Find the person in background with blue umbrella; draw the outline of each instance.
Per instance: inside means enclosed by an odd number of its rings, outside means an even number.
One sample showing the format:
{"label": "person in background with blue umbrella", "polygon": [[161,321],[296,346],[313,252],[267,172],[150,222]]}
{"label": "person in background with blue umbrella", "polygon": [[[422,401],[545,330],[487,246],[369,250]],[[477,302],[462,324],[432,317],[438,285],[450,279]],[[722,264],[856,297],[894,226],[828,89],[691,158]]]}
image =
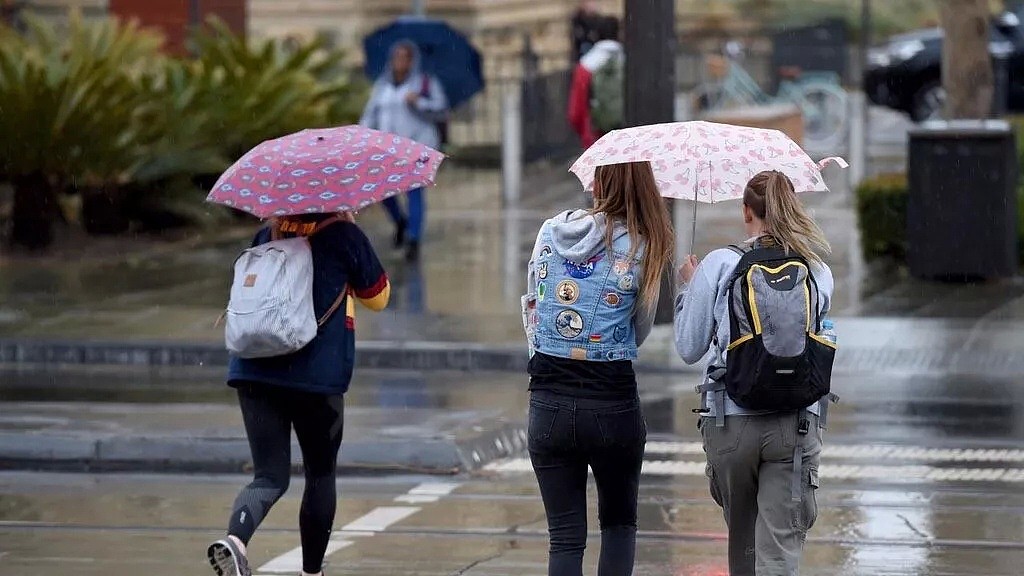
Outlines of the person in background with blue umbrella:
{"label": "person in background with blue umbrella", "polygon": [[[449,106],[445,91],[441,83],[433,76],[422,71],[420,67],[420,51],[416,44],[410,41],[399,41],[392,46],[388,66],[376,81],[360,122],[364,126],[406,137],[435,149],[440,147],[441,137],[438,125],[445,120]],[[413,261],[418,260],[420,242],[423,230],[426,210],[423,188],[408,191],[408,214],[404,213],[396,196],[382,202],[396,227],[395,244],[397,248],[406,247],[406,260]]]}

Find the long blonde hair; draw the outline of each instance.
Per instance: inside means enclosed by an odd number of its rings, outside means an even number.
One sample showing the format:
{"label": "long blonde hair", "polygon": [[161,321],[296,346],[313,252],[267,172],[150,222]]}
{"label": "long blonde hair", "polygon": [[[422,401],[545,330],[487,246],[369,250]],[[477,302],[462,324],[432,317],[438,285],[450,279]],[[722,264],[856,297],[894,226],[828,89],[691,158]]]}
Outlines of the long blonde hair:
{"label": "long blonde hair", "polygon": [[772,170],[759,173],[748,182],[744,192],[744,203],[753,213],[765,223],[765,235],[769,236],[788,253],[795,252],[810,262],[821,263],[822,259],[818,252],[826,255],[831,254],[831,247],[822,230],[808,214],[797,196],[792,182],[789,177],[781,172]]}
{"label": "long blonde hair", "polygon": [[604,213],[609,221],[606,231],[606,244],[611,249],[614,234],[612,220],[623,221],[632,240],[630,259],[634,258],[642,245],[644,249],[641,258],[642,276],[639,280],[640,305],[651,306],[656,300],[660,290],[662,274],[671,261],[674,250],[674,233],[667,208],[659,192],[650,162],[633,162],[598,167],[595,172],[594,201],[593,213]]}

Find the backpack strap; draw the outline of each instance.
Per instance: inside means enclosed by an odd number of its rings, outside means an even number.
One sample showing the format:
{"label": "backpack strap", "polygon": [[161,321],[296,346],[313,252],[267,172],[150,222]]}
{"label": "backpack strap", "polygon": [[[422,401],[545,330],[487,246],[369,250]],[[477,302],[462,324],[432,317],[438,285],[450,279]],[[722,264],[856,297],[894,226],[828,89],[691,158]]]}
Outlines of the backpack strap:
{"label": "backpack strap", "polygon": [[744,255],[748,252],[754,248],[752,246],[748,247],[744,247],[739,245],[733,244],[729,244],[727,248],[742,257]]}
{"label": "backpack strap", "polygon": [[350,291],[347,283],[343,288],[338,296],[335,300],[332,305],[318,321],[318,328],[323,326],[341,306]]}
{"label": "backpack strap", "polygon": [[797,421],[798,425],[793,457],[791,495],[791,501],[799,503],[802,499],[803,469],[804,440],[810,430],[809,412],[805,409],[801,409],[798,413]]}

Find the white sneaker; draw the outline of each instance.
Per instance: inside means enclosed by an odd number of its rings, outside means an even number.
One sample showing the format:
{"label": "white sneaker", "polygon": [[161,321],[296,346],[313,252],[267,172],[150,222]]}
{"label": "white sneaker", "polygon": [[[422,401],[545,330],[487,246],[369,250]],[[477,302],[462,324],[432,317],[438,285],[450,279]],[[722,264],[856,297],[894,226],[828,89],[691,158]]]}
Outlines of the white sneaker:
{"label": "white sneaker", "polygon": [[246,557],[229,538],[212,542],[207,551],[208,559],[213,570],[217,576],[252,576]]}

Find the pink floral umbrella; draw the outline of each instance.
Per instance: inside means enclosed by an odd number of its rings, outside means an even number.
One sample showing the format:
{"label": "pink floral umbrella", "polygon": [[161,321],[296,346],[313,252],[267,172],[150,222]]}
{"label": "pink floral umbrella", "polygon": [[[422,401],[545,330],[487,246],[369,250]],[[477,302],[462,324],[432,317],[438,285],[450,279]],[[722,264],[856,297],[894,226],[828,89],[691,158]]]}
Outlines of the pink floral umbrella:
{"label": "pink floral umbrella", "polygon": [[221,176],[208,196],[207,201],[232,207],[262,218],[299,214],[355,211],[406,191],[434,184],[436,173],[445,157],[438,151],[400,136],[352,125],[334,128],[305,130],[260,144],[244,155]]}
{"label": "pink floral umbrella", "polygon": [[828,191],[820,172],[828,161],[834,161],[846,168],[846,162],[836,156],[816,163],[794,142],[780,131],[698,121],[643,126],[613,131],[602,137],[579,158],[570,169],[588,190],[592,187],[596,166],[642,161],[651,161],[661,194],[666,197],[708,203],[741,198],[747,182],[757,173],[767,170],[778,170],[789,176],[798,192]]}
{"label": "pink floral umbrella", "polygon": [[601,138],[578,159],[570,169],[588,190],[592,188],[596,167],[604,165],[644,161],[651,162],[660,192],[664,197],[694,201],[694,206],[690,245],[692,250],[695,241],[698,203],[713,203],[724,200],[741,199],[747,183],[757,173],[768,170],[779,170],[791,179],[797,192],[828,191],[820,171],[831,160],[844,168],[849,165],[840,157],[829,157],[816,164],[795,142],[779,131],[699,121],[641,126],[613,131]]}

